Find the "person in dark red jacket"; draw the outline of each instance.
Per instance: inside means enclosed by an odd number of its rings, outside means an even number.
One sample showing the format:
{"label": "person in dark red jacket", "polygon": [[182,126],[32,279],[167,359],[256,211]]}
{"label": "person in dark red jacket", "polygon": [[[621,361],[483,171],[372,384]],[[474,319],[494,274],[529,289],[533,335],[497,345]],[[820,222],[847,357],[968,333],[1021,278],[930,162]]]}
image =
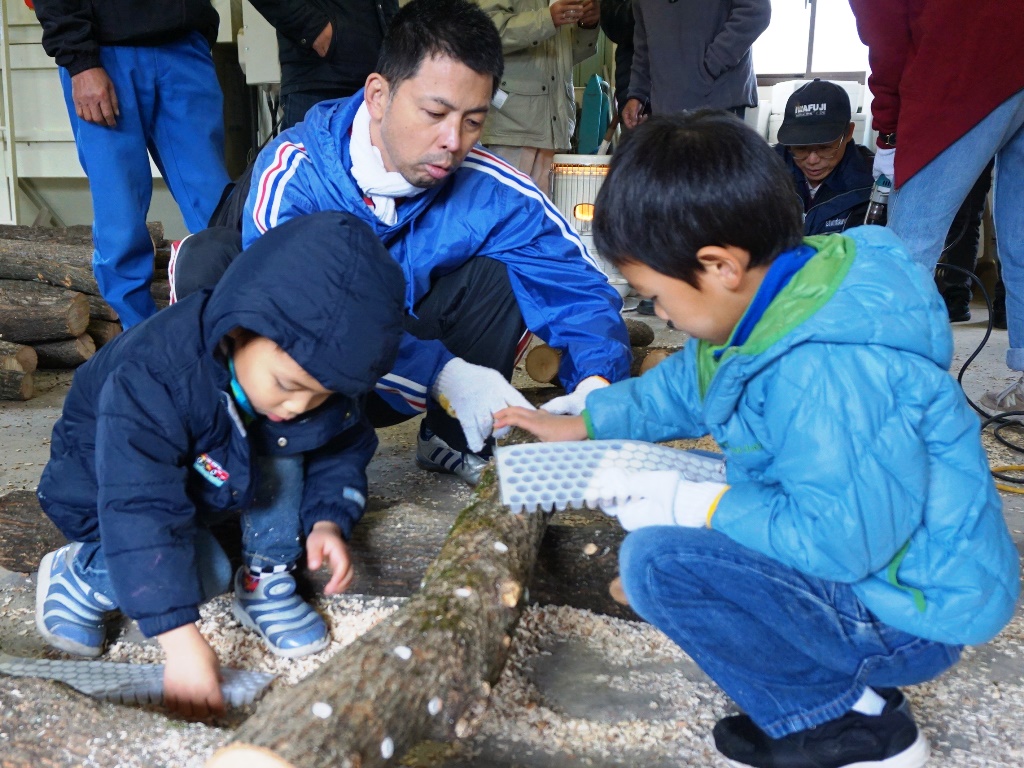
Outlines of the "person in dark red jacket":
{"label": "person in dark red jacket", "polygon": [[[895,187],[890,199],[889,226],[903,239],[913,257],[931,270],[939,259],[953,217],[990,160],[995,157],[995,222],[1005,287],[1009,342],[1006,365],[1015,372],[1024,371],[1024,111],[1024,14],[1019,4],[1002,0],[980,0],[967,8],[954,0],[850,0],[861,39],[868,45],[871,75],[873,126],[880,134],[874,169],[893,178]],[[1024,409],[1024,374],[1004,391],[983,396],[982,405],[997,411]]]}

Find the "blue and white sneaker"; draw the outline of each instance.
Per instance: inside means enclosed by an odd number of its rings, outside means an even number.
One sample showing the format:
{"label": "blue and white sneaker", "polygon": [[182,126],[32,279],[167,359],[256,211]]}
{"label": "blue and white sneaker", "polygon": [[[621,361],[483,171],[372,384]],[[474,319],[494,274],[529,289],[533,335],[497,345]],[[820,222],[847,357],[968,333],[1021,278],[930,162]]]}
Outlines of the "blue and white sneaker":
{"label": "blue and white sneaker", "polygon": [[268,573],[256,578],[243,566],[236,571],[232,612],[237,620],[260,635],[268,649],[276,655],[288,658],[297,658],[318,652],[326,648],[330,641],[326,625],[320,615],[297,594],[296,582],[291,573]]}
{"label": "blue and white sneaker", "polygon": [[453,449],[440,437],[427,428],[422,421],[417,438],[416,464],[425,470],[456,475],[471,486],[476,486],[483,471],[489,462],[487,458],[468,451],[463,452]]}
{"label": "blue and white sneaker", "polygon": [[55,648],[74,654],[89,657],[97,657],[103,653],[107,629],[106,620],[108,613],[118,608],[113,599],[93,589],[75,574],[72,563],[82,544],[72,543],[44,556],[40,564],[37,579],[35,616],[37,629],[46,642]]}

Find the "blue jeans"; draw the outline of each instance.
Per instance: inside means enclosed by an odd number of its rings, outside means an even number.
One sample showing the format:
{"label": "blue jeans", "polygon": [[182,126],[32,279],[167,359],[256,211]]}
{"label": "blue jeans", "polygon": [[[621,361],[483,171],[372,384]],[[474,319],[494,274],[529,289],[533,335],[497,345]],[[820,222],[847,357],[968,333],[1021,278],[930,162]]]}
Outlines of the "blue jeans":
{"label": "blue jeans", "polygon": [[896,687],[928,681],[956,663],[962,648],[926,640],[882,624],[863,605],[848,585],[813,578],[747,548],[711,529],[657,526],[637,530],[626,537],[620,552],[620,575],[632,609],[675,641],[770,737],[777,738],[838,718],[850,709],[867,687]]}
{"label": "blue jeans", "polygon": [[191,233],[205,228],[229,180],[225,165],[222,96],[208,43],[198,31],[175,42],[157,46],[99,46],[100,61],[115,87],[120,113],[114,128],[78,119],[72,97],[72,81],[67,69],[58,69],[80,162],[89,180],[94,214],[93,236],[95,245],[92,268],[102,295],[117,313],[126,330],[157,312],[150,292],[155,251],[145,224],[152,196],[151,154],[177,204]]}
{"label": "blue jeans", "polygon": [[303,553],[300,513],[304,486],[304,459],[302,455],[272,457],[258,457],[258,482],[252,507],[242,513],[242,537],[243,559],[246,565],[260,569],[269,569],[275,566],[294,566]]}
{"label": "blue jeans", "polygon": [[[299,455],[272,458],[258,457],[259,477],[257,491],[251,508],[241,514],[243,559],[246,565],[266,569],[281,565],[293,567],[302,554],[300,510],[304,485],[304,458]],[[201,526],[196,531],[195,548],[203,603],[229,590],[233,575],[230,560],[209,529]],[[100,541],[83,543],[73,563],[77,575],[93,588],[112,599],[115,595]],[[217,522],[224,517],[216,517],[211,522]]]}
{"label": "blue jeans", "polygon": [[1006,296],[1009,342],[1006,361],[1009,368],[1024,372],[1024,91],[1020,91],[995,109],[977,125],[894,191],[890,197],[888,225],[903,241],[914,259],[932,270],[938,260],[953,217],[990,160],[995,157],[994,190],[994,219]]}

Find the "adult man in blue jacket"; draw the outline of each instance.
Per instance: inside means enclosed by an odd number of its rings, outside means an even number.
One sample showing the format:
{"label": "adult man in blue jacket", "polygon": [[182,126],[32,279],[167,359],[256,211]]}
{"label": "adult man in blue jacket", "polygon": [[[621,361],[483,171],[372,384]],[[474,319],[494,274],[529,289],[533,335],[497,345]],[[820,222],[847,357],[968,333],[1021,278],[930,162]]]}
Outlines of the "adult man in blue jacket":
{"label": "adult man in blue jacket", "polygon": [[[370,75],[362,92],[351,98],[320,103],[308,112],[305,120],[267,146],[256,160],[240,228],[245,246],[285,220],[321,210],[347,210],[369,224],[405,271],[410,316],[395,368],[380,380],[366,407],[374,426],[387,426],[426,412],[417,441],[417,463],[428,470],[454,473],[473,485],[486,463],[494,412],[525,400],[508,382],[528,329],[562,352],[559,378],[569,394],[544,405],[550,411],[579,413],[589,391],[628,376],[630,353],[619,297],[571,227],[528,177],[476,145],[503,69],[500,38],[488,16],[467,0],[414,0],[399,11],[385,39],[377,72]],[[217,254],[216,237],[237,238],[237,233],[211,230],[184,243],[175,261],[172,288],[179,295],[217,278],[206,271],[229,259],[237,245],[229,242],[224,257]]]}
{"label": "adult man in blue jacket", "polygon": [[852,143],[854,124],[851,120],[851,105],[845,89],[833,83],[816,79],[793,92],[787,103],[782,124],[779,129],[776,150],[790,168],[796,190],[803,203],[805,214],[804,225],[805,235],[830,234],[863,224],[873,183],[871,153],[866,148]]}

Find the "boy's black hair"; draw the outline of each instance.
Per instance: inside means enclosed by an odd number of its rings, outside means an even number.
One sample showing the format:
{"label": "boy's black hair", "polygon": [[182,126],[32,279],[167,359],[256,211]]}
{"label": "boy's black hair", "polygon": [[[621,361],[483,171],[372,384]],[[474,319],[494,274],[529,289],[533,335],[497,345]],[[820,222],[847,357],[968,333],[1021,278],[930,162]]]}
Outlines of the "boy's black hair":
{"label": "boy's black hair", "polygon": [[636,262],[697,287],[697,276],[704,269],[695,254],[706,245],[738,247],[750,252],[750,267],[768,264],[781,252],[799,246],[803,233],[803,208],[784,162],[760,136],[729,112],[705,109],[676,115],[654,116],[634,130],[616,151],[595,203],[594,230],[596,250],[614,265]]}
{"label": "boy's black hair", "polygon": [[376,71],[386,79],[394,92],[403,80],[414,77],[424,59],[436,56],[444,56],[461,63],[478,73],[492,76],[492,95],[496,91],[503,72],[504,64],[500,37],[494,23],[478,6],[467,0],[412,0],[396,14],[383,41]]}

